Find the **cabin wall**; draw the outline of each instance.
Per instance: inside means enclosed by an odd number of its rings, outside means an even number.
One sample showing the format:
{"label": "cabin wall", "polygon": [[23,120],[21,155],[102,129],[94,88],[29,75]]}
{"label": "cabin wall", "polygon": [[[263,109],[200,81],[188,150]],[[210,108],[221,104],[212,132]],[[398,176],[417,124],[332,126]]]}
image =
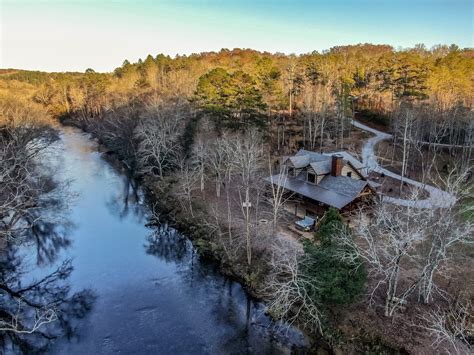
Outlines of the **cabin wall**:
{"label": "cabin wall", "polygon": [[287,165],[287,167],[288,175],[291,176],[295,177],[299,175],[304,169],[302,168],[295,168],[291,165]]}
{"label": "cabin wall", "polygon": [[303,202],[297,201],[290,201],[292,202],[287,202],[284,207],[286,211],[292,215],[296,216],[299,218],[304,218],[306,215],[306,210],[304,206]]}
{"label": "cabin wall", "polygon": [[298,168],[300,169],[294,169],[295,175],[294,175],[295,177],[299,175],[304,169],[302,168]]}
{"label": "cabin wall", "polygon": [[342,167],[341,175],[343,176],[347,176],[347,172],[351,172],[351,178],[358,180],[362,179],[361,178],[360,173],[349,165],[348,166],[347,164]]}
{"label": "cabin wall", "polygon": [[313,202],[305,198],[297,201],[290,201],[286,203],[284,207],[287,212],[301,219],[307,216],[312,218],[317,219],[322,217],[326,211],[328,207],[324,205],[321,205],[316,202]]}

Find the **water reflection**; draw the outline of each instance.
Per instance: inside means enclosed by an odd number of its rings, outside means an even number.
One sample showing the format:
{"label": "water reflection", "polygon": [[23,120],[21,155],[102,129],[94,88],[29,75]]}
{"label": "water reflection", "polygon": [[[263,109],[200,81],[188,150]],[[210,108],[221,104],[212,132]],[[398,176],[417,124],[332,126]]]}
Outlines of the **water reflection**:
{"label": "water reflection", "polygon": [[200,260],[191,242],[174,229],[166,224],[161,224],[147,238],[147,243],[145,247],[147,254],[153,255],[163,261],[176,264],[176,273],[180,278],[180,291],[184,293],[187,300],[206,298],[206,305],[210,308],[206,311],[212,318],[208,321],[219,330],[220,338],[218,349],[218,353],[255,353],[280,354],[285,348],[293,346],[295,349],[304,345],[304,338],[299,332],[280,323],[272,321],[265,313],[265,307],[248,296],[240,284],[220,274],[217,263]]}
{"label": "water reflection", "polygon": [[[85,289],[72,292],[70,282],[73,266],[71,259],[60,255],[73,244],[69,236],[75,227],[68,217],[69,204],[75,196],[68,189],[69,184],[67,180],[57,181],[53,178],[54,164],[51,164],[51,171],[47,171],[47,164],[43,164],[41,175],[37,177],[37,183],[41,188],[42,193],[34,206],[21,216],[23,227],[15,230],[11,238],[4,242],[0,249],[0,353],[35,353],[47,351],[53,339],[74,337],[78,320],[83,319],[92,308],[96,298],[93,290]],[[52,163],[50,153],[45,151],[44,162]]]}
{"label": "water reflection", "polygon": [[61,224],[50,221],[37,218],[33,224],[29,232],[29,240],[36,251],[36,262],[39,266],[52,264],[56,261],[61,250],[65,249],[71,246],[71,241],[67,236],[74,227],[71,223],[63,223]]}
{"label": "water reflection", "polygon": [[[10,245],[0,258],[0,326],[3,330],[0,334],[0,343],[5,352],[17,352],[28,353],[45,351],[49,346],[51,340],[60,337],[73,338],[75,331],[76,320],[83,318],[90,311],[95,300],[95,294],[88,289],[72,293],[68,280],[73,270],[71,259],[66,259],[52,271],[37,278],[30,278],[27,259],[18,252],[18,248]],[[52,245],[46,242],[41,248],[48,255],[53,255],[44,245]]]}
{"label": "water reflection", "polygon": [[[63,156],[63,179],[73,179],[72,188],[81,194],[71,211],[72,227],[59,227],[57,236],[69,236],[73,242],[38,238],[43,260],[56,260],[44,262],[39,270],[48,275],[57,271],[48,265],[72,259],[74,268],[63,274],[64,278],[56,277],[54,282],[64,291],[57,293],[63,302],[61,309],[70,324],[52,335],[63,337],[57,340],[47,352],[55,354],[113,354],[117,353],[164,354],[288,353],[294,344],[301,345],[305,343],[300,333],[282,333],[275,330],[275,323],[265,316],[263,305],[248,297],[240,285],[222,276],[215,263],[207,263],[200,259],[189,241],[175,230],[164,224],[152,230],[145,226],[151,214],[143,203],[141,192],[127,176],[119,173],[108,164],[95,149],[95,144],[82,134],[71,129],[65,129],[62,136],[64,146],[56,153]],[[55,234],[42,227],[44,236]],[[57,322],[56,326],[63,326],[68,322]],[[34,247],[29,256],[37,254]],[[43,277],[35,275],[37,281]],[[95,293],[87,291],[92,287]]]}
{"label": "water reflection", "polygon": [[194,251],[189,240],[181,236],[175,229],[171,228],[166,224],[162,224],[147,237],[147,244],[145,245],[146,253],[157,257],[168,262],[176,263],[187,266],[193,262]]}
{"label": "water reflection", "polygon": [[142,193],[138,186],[136,181],[127,174],[122,176],[122,188],[114,195],[112,195],[106,204],[111,214],[116,215],[121,221],[131,215],[136,216],[144,217],[144,211],[145,211],[141,205],[142,198]]}

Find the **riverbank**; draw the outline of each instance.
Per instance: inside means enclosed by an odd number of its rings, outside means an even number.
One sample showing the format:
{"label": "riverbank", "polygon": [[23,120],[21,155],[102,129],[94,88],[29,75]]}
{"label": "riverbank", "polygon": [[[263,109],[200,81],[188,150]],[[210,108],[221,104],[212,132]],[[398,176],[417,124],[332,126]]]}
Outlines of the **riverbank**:
{"label": "riverbank", "polygon": [[264,314],[265,306],[249,295],[240,284],[225,276],[215,262],[207,262],[199,257],[187,236],[165,223],[158,226],[146,226],[153,216],[148,207],[142,191],[142,186],[130,181],[128,170],[112,152],[107,152],[86,134],[66,126],[61,134],[63,146],[56,150],[62,161],[60,178],[71,179],[71,190],[77,192],[78,201],[71,210],[71,222],[77,227],[68,234],[72,246],[59,255],[59,259],[72,257],[74,269],[71,278],[71,287],[90,287],[97,293],[97,303],[88,319],[78,324],[77,337],[70,341],[65,339],[55,342],[52,353],[129,353],[138,351],[150,354],[165,350],[175,353],[235,353],[247,348],[251,353],[263,349],[264,353],[287,354],[296,351],[307,352],[307,341],[297,329],[281,323],[276,323]]}
{"label": "riverbank", "polygon": [[[219,265],[220,272],[243,286],[247,293],[257,300],[267,301],[264,295],[259,292],[258,284],[255,284],[255,280],[249,279],[243,270],[246,268],[237,264],[231,265],[224,262],[222,252],[208,237],[210,232],[202,221],[196,218],[191,218],[186,212],[182,211],[178,201],[168,193],[174,182],[166,179],[163,181],[131,172],[129,166],[123,162],[118,154],[112,151],[105,146],[100,144],[99,140],[95,138],[98,143],[104,159],[116,169],[120,170],[136,180],[135,186],[140,185],[145,192],[146,202],[153,211],[153,219],[148,221],[148,225],[160,225],[163,221],[170,224],[190,239],[202,260],[211,260]],[[318,334],[307,334],[313,345],[309,353],[315,353],[325,348],[327,352],[344,353],[356,353],[360,351],[367,351],[384,349],[384,353],[402,353],[395,344],[388,346],[380,337],[378,332],[370,330],[370,322],[365,324],[363,330],[340,312],[336,312],[335,318],[330,321],[332,330],[328,329],[325,334],[326,340],[322,339]]]}
{"label": "riverbank", "polygon": [[123,162],[116,152],[111,151],[97,140],[104,159],[116,169],[126,173],[129,177],[135,181],[135,185],[140,187],[144,190],[145,202],[153,213],[153,217],[147,222],[147,226],[158,226],[164,223],[169,225],[188,237],[199,254],[202,259],[218,263],[220,269],[224,275],[241,284],[249,295],[258,300],[265,299],[256,286],[249,283],[244,274],[238,271],[239,267],[235,265],[230,265],[224,262],[220,251],[211,243],[207,237],[211,232],[203,224],[201,220],[192,217],[182,211],[178,202],[169,193],[173,183],[168,180],[160,181],[158,179],[133,173],[130,169],[128,165]]}
{"label": "riverbank", "polygon": [[[333,317],[325,323],[324,336],[318,333],[304,331],[300,324],[295,324],[307,337],[311,345],[309,350],[302,353],[327,354],[355,354],[365,352],[377,352],[383,354],[408,354],[402,347],[401,343],[387,341],[382,338],[381,322],[371,323],[371,317],[377,317],[376,312],[369,312],[371,316],[366,316],[365,305],[356,303],[349,307],[350,317],[344,310],[336,309],[327,310]],[[247,266],[240,264],[233,264],[225,263],[222,251],[217,248],[207,236],[211,233],[202,223],[199,219],[191,218],[186,212],[181,210],[179,203],[163,189],[163,184],[153,179],[145,177],[140,179],[140,184],[146,190],[147,204],[157,212],[156,216],[157,220],[150,222],[157,225],[164,222],[170,224],[190,239],[200,256],[204,260],[218,263],[220,272],[231,279],[241,284],[248,294],[255,299],[266,304],[269,300],[260,291],[262,285],[255,283],[255,279],[249,279],[245,271]],[[120,160],[114,159],[116,165],[120,164]]]}

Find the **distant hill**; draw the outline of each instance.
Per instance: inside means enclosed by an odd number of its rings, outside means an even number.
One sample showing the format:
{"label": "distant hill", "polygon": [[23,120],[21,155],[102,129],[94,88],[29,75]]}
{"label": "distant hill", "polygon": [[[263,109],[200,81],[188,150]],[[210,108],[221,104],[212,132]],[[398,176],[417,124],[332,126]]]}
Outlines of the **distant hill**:
{"label": "distant hill", "polygon": [[0,79],[5,80],[15,80],[21,82],[25,82],[36,86],[42,84],[46,82],[51,78],[55,79],[61,77],[67,76],[69,77],[74,76],[78,76],[83,75],[83,73],[75,72],[67,72],[63,73],[55,72],[50,73],[41,71],[35,71],[9,68],[7,69],[0,69]]}

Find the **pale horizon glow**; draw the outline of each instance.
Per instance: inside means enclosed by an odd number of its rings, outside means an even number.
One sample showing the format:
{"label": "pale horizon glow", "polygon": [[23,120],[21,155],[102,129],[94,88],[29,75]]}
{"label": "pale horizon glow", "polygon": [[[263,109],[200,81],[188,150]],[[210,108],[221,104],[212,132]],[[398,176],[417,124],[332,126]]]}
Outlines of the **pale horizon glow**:
{"label": "pale horizon glow", "polygon": [[89,67],[97,71],[111,71],[127,59],[132,62],[151,54],[163,53],[171,56],[210,51],[218,51],[222,48],[248,48],[263,51],[301,54],[341,45],[363,43],[385,44],[405,48],[423,42],[428,48],[437,44],[456,44],[462,47],[473,47],[473,2],[469,0],[344,0],[321,1],[243,0],[178,1],[118,0],[103,1],[83,0],[64,1],[56,0],[0,0],[0,68],[12,68],[51,71],[83,71]]}

